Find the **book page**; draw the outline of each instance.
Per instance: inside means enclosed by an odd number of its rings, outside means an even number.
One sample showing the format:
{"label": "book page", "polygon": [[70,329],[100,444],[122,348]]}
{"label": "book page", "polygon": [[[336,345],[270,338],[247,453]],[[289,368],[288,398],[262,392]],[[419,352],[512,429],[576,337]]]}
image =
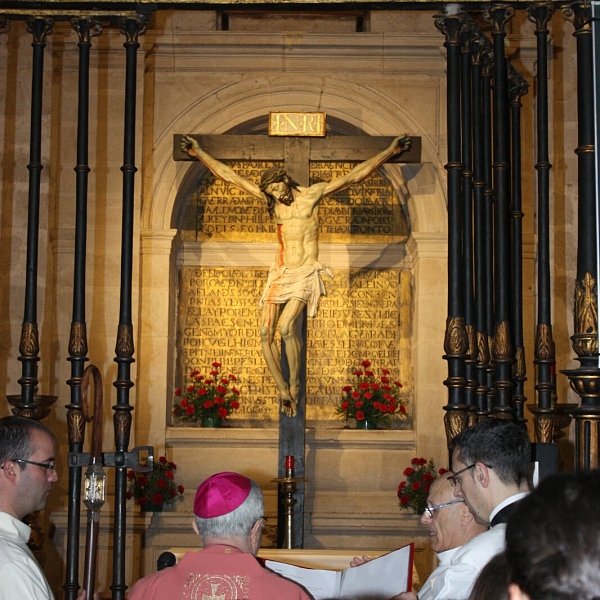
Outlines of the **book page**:
{"label": "book page", "polygon": [[365,563],[345,570],[342,575],[341,591],[339,597],[343,600],[388,600],[399,593],[409,591],[411,587],[413,554],[413,543]]}
{"label": "book page", "polygon": [[300,567],[286,563],[269,560],[265,560],[265,567],[301,585],[312,595],[315,600],[334,600],[338,598],[337,594],[339,587],[342,573],[338,571],[315,569]]}

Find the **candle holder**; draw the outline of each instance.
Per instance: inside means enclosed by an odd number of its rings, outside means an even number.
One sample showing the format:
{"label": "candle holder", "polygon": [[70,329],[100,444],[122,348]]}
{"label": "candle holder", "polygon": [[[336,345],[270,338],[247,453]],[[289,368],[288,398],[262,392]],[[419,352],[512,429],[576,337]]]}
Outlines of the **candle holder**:
{"label": "candle holder", "polygon": [[295,496],[298,483],[307,483],[309,480],[305,478],[298,478],[294,476],[294,456],[285,456],[285,467],[286,477],[271,480],[278,483],[282,497],[282,503],[284,507],[284,536],[282,548],[287,549],[293,549],[294,531],[294,508],[297,503]]}

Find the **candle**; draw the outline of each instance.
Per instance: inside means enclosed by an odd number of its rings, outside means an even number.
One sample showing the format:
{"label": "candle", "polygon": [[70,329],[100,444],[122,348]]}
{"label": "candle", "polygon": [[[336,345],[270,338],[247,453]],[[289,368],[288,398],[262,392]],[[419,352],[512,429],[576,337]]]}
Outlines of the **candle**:
{"label": "candle", "polygon": [[288,479],[294,478],[294,456],[288,455],[286,456],[285,457],[285,477]]}

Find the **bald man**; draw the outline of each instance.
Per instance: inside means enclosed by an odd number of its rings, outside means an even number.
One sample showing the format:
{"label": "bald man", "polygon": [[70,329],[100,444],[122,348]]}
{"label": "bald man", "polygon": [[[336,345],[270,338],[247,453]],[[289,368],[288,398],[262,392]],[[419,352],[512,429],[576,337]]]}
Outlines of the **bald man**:
{"label": "bald man", "polygon": [[428,529],[432,551],[436,551],[439,564],[426,581],[417,595],[412,592],[406,592],[395,596],[393,600],[448,600],[466,600],[478,575],[487,562],[496,554],[496,548],[481,543],[480,535],[488,530],[487,526],[477,523],[469,508],[462,499],[457,499],[454,495],[454,489],[450,482],[451,472],[439,476],[432,484],[428,496],[427,508],[421,517],[421,523]]}

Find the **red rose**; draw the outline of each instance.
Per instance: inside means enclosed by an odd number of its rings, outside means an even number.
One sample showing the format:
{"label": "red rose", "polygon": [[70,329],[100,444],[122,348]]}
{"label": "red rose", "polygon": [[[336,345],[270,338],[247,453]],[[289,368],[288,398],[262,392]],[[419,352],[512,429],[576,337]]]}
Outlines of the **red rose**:
{"label": "red rose", "polygon": [[171,497],[175,497],[177,494],[177,490],[173,489],[171,489],[169,490]]}
{"label": "red rose", "polygon": [[365,392],[364,397],[368,400],[372,398],[373,397],[373,393],[371,392]]}
{"label": "red rose", "polygon": [[127,477],[130,481],[131,480],[135,478],[135,474],[133,470],[129,470],[127,473]]}
{"label": "red rose", "polygon": [[220,405],[224,404],[225,401],[223,397],[219,396],[216,396],[214,400],[214,403],[218,405]]}
{"label": "red rose", "polygon": [[401,413],[406,414],[407,412],[406,406],[402,405],[400,407],[400,412],[403,412]]}
{"label": "red rose", "polygon": [[140,506],[144,506],[148,503],[148,499],[145,497],[141,497],[136,500],[136,501]]}
{"label": "red rose", "polygon": [[237,377],[235,375],[231,374],[228,375],[230,376],[228,376],[231,381],[235,382],[237,381]]}
{"label": "red rose", "polygon": [[[382,374],[385,376],[390,374],[390,370],[386,369],[382,369]],[[382,379],[383,381],[383,376]]]}
{"label": "red rose", "polygon": [[223,386],[219,385],[216,388],[218,394],[223,395],[225,395],[227,392],[227,388]]}
{"label": "red rose", "polygon": [[427,459],[423,458],[421,458],[420,457],[418,465],[419,464],[420,465],[426,465],[427,463]]}
{"label": "red rose", "polygon": [[159,478],[157,482],[158,487],[162,489],[166,487],[167,486],[167,482],[163,478]]}
{"label": "red rose", "polygon": [[343,393],[344,392],[347,393],[353,390],[353,387],[351,385],[347,385],[342,388]]}
{"label": "red rose", "polygon": [[234,387],[233,386],[232,391],[236,396],[239,396],[240,395],[240,391],[236,388]]}
{"label": "red rose", "polygon": [[221,384],[225,386],[228,386],[229,382],[230,381],[226,378],[222,378],[220,381]]}
{"label": "red rose", "polygon": [[187,407],[185,410],[186,414],[191,416],[192,415],[193,415],[195,411],[195,407],[191,404],[187,406]]}
{"label": "red rose", "polygon": [[152,495],[152,503],[156,505],[161,505],[163,502],[163,497],[161,493],[157,492]]}
{"label": "red rose", "polygon": [[342,411],[346,411],[348,410],[350,405],[349,401],[346,401],[342,403],[340,408],[341,408]]}
{"label": "red rose", "polygon": [[408,504],[410,500],[409,496],[405,495],[404,495],[400,497],[400,501],[403,506],[409,505]]}
{"label": "red rose", "polygon": [[401,490],[406,486],[406,481],[402,481],[399,485],[398,489]]}
{"label": "red rose", "polygon": [[195,390],[195,386],[194,385],[190,385],[189,387],[188,385],[187,392],[193,392]]}
{"label": "red rose", "polygon": [[365,368],[367,368],[371,366],[371,361],[367,360],[363,360],[361,363],[361,365]]}
{"label": "red rose", "polygon": [[363,371],[359,370],[355,370],[353,373],[353,375],[359,377],[363,375]]}
{"label": "red rose", "polygon": [[434,479],[434,477],[429,473],[425,473],[422,478],[424,482],[432,482]]}
{"label": "red rose", "polygon": [[220,368],[222,366],[220,362],[216,362],[216,361],[212,363],[212,366],[215,368]]}
{"label": "red rose", "polygon": [[398,381],[394,381],[394,385],[395,385],[400,388],[402,388],[403,387],[401,383]]}
{"label": "red rose", "polygon": [[214,370],[210,372],[210,375],[214,377],[218,376],[219,375],[219,371],[218,370]]}
{"label": "red rose", "polygon": [[167,463],[168,468],[171,469],[177,469],[177,465],[171,461]]}
{"label": "red rose", "polygon": [[177,489],[180,494],[183,494],[184,492],[184,487],[182,485],[178,485]]}
{"label": "red rose", "polygon": [[416,491],[420,489],[422,485],[421,482],[417,481],[416,481],[412,483],[412,487],[413,491]]}
{"label": "red rose", "polygon": [[200,396],[206,395],[207,391],[207,389],[203,387],[204,388],[201,388],[197,391],[197,395]]}
{"label": "red rose", "polygon": [[211,408],[214,404],[212,400],[207,400],[203,403],[203,407],[209,409],[207,408]]}
{"label": "red rose", "polygon": [[406,478],[407,477],[415,473],[415,470],[413,469],[414,468],[408,467],[404,470],[403,474]]}
{"label": "red rose", "polygon": [[357,421],[361,421],[365,419],[365,416],[363,412],[362,411],[358,411],[355,416],[355,417]]}
{"label": "red rose", "polygon": [[362,382],[359,384],[359,388],[363,390],[369,389],[370,388],[370,384],[367,382]]}
{"label": "red rose", "polygon": [[133,497],[133,495],[131,491],[129,489],[126,493],[126,499],[129,500]]}
{"label": "red rose", "polygon": [[183,398],[181,402],[181,407],[183,408],[187,407],[189,402],[188,402],[187,398]]}
{"label": "red rose", "polygon": [[192,378],[198,375],[199,374],[199,370],[195,369],[190,373],[190,378]]}
{"label": "red rose", "polygon": [[230,403],[232,409],[236,410],[239,409],[240,404],[239,403],[238,401],[234,400],[233,399]]}
{"label": "red rose", "polygon": [[227,409],[223,407],[219,407],[218,409],[218,413],[221,418],[224,419],[228,416],[229,413],[228,413]]}
{"label": "red rose", "polygon": [[380,388],[379,384],[375,382],[374,382],[369,386],[374,390],[379,390]]}
{"label": "red rose", "polygon": [[430,486],[432,484],[428,483],[424,486],[425,491],[428,492],[429,492]]}
{"label": "red rose", "polygon": [[448,469],[442,468],[440,468],[438,472],[440,476],[441,475],[442,475],[448,472]]}
{"label": "red rose", "polygon": [[372,377],[374,376],[374,372],[369,370],[366,370],[365,372],[365,376],[368,377]]}
{"label": "red rose", "polygon": [[182,392],[182,388],[181,387],[177,387],[175,391],[175,395],[176,397],[180,396]]}
{"label": "red rose", "polygon": [[419,459],[415,457],[416,458],[411,459],[411,464],[415,465],[419,464]]}
{"label": "red rose", "polygon": [[354,391],[351,395],[353,399],[356,399],[361,397],[361,393],[357,391]]}
{"label": "red rose", "polygon": [[159,462],[162,464],[166,464],[167,462],[167,460],[165,456],[160,456],[159,458]]}
{"label": "red rose", "polygon": [[137,483],[141,486],[142,486],[146,485],[148,481],[147,476],[143,474],[139,474],[137,478]]}
{"label": "red rose", "polygon": [[363,402],[359,400],[360,401],[355,402],[355,408],[358,409],[362,407],[363,406]]}

